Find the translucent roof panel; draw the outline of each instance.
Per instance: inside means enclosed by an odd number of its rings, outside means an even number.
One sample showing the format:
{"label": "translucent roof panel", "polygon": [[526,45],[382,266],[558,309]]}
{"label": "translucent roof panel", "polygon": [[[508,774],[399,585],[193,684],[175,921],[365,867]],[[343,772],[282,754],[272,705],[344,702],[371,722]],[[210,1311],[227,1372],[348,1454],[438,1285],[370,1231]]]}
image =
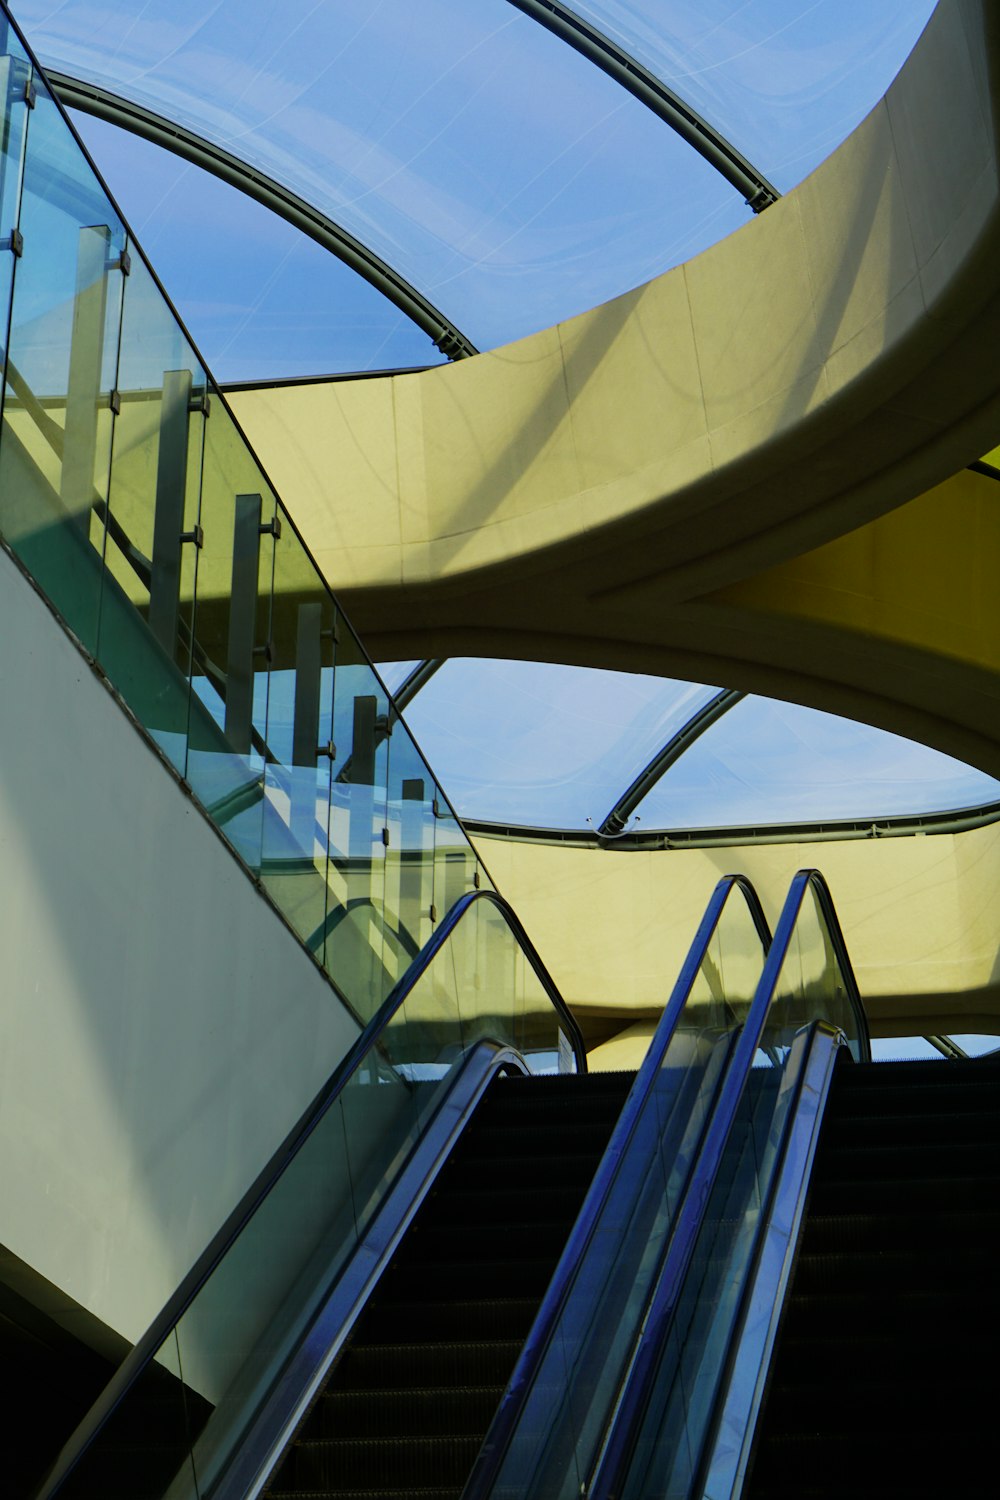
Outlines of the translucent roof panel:
{"label": "translucent roof panel", "polygon": [[427,335],[354,271],[257,202],[203,170],[124,130],[73,110],[75,124],[216,378],[221,382],[284,378],[436,364],[444,360]]}
{"label": "translucent roof panel", "polygon": [[751,0],[614,0],[572,0],[573,7],[622,45],[721,132],[781,191],[787,191],[804,177],[844,139],[883,96],[933,13],[935,0]]}
{"label": "translucent roof panel", "polygon": [[925,747],[865,725],[806,708],[761,698],[746,698],[722,717],[687,750],[637,808],[641,830],[739,826],[754,828],[783,823],[873,819],[969,808],[1000,800],[1000,782]]}
{"label": "translucent roof panel", "polygon": [[407,707],[406,720],[459,814],[475,820],[562,829],[598,827],[620,795],[666,741],[718,690],[713,688],[624,673],[518,662],[449,659]]}
{"label": "translucent roof panel", "polygon": [[480,347],[494,346],[592,306],[687,258],[746,220],[749,213],[735,191],[666,126],[589,62],[502,0],[421,0],[342,0],[328,5],[292,0],[277,8],[268,0],[148,0],[139,7],[131,0],[21,0],[16,12],[41,60],[174,119],[276,178],[370,246],[435,303]]}
{"label": "translucent roof panel", "polygon": [[382,663],[377,664],[377,669],[382,680],[391,695],[395,695],[420,663],[419,659],[406,661]]}

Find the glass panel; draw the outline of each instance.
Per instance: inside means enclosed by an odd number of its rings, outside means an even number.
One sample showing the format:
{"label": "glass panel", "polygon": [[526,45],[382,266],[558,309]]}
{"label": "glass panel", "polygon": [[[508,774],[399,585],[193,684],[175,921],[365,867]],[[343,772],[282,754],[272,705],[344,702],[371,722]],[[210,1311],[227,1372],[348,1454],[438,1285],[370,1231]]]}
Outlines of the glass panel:
{"label": "glass panel", "polygon": [[[104,521],[113,419],[109,396],[114,387],[123,276],[114,266],[125,246],[125,232],[41,82],[36,80],[37,98],[29,122],[19,226],[25,249],[16,268],[8,352],[3,441],[0,445],[0,531],[84,645],[92,652],[96,643],[103,577]],[[13,103],[11,148],[16,149],[26,106]],[[15,185],[16,167],[13,162],[7,201]]]}
{"label": "glass panel", "polygon": [[416,8],[406,0],[345,0],[335,7],[295,5],[276,35],[272,8],[261,0],[221,0],[208,14],[161,0],[136,12],[129,0],[109,0],[98,14],[79,0],[52,5],[26,0],[25,20],[46,61],[167,113],[284,182],[370,246],[443,309],[480,348],[506,342],[598,304],[692,255],[750,217],[738,193],[657,118],[579,55],[501,0],[480,0],[473,6],[430,0]]}
{"label": "glass panel", "polygon": [[270,640],[271,654],[267,705],[262,877],[264,884],[306,945],[322,962],[328,897],[327,863],[331,768],[329,748],[333,738],[333,664],[335,607],[303,545],[283,512],[279,538],[274,542],[274,599]]}
{"label": "glass panel", "polygon": [[194,617],[195,669],[187,776],[190,785],[241,856],[256,871],[260,869],[263,831],[263,791],[267,705],[267,656],[274,543],[269,527],[275,516],[275,498],[230,415],[216,398],[205,431],[201,510],[203,542],[197,556],[197,599]]}
{"label": "glass panel", "polygon": [[785,822],[876,819],[971,807],[1000,799],[1000,782],[931,749],[863,724],[804,707],[763,698],[748,698],[741,701],[706,731],[662,778],[637,809],[643,828],[755,827]]}
{"label": "glass panel", "polygon": [[328,373],[386,369],[439,364],[445,359],[422,330],[337,257],[243,193],[161,147],[93,117],[74,111],[73,119],[129,222],[139,227],[142,241],[173,301],[219,383],[311,377]]}
{"label": "glass panel", "polygon": [[388,697],[343,618],[339,621],[333,701],[334,726],[329,839],[330,854],[325,947],[325,965],[362,1019],[370,1019],[392,985],[383,959],[383,914],[385,890],[385,847],[382,834],[386,826]]}
{"label": "glass panel", "polygon": [[475,659],[449,659],[406,709],[407,720],[462,817],[554,828],[599,827],[623,792],[676,731],[719,690],[711,687],[634,674],[544,664]]}
{"label": "glass panel", "polygon": [[[335,1290],[352,1254],[383,1204],[407,1159],[419,1126],[446,1101],[449,1086],[479,1037],[519,1046],[543,1069],[558,1053],[558,1019],[536,978],[516,962],[517,945],[500,912],[485,900],[475,904],[353,1071],[347,1069],[339,1092],[197,1295],[141,1381],[82,1460],[64,1493],[73,1496],[126,1493],[115,1486],[118,1449],[145,1423],[144,1447],[155,1437],[166,1480],[174,1475],[173,1498],[209,1494],[260,1408],[308,1337],[318,1309]],[[160,1410],[149,1397],[159,1392],[166,1398]],[[190,1460],[183,1454],[187,1438],[195,1445]],[[468,1008],[468,996],[488,998]]]}
{"label": "glass panel", "polygon": [[858,1023],[848,998],[848,985],[840,968],[815,886],[811,882],[805,891],[778,980],[772,997],[760,1046],[771,1064],[781,1066],[796,1034],[815,1019],[823,1019],[840,1028],[846,1038],[855,1062],[863,1060]]}
{"label": "glass panel", "polygon": [[184,1371],[177,1336],[173,1331],[130,1393],[129,1400],[116,1410],[101,1434],[100,1446],[60,1487],[59,1494],[67,1500],[88,1500],[95,1490],[107,1496],[164,1495],[177,1475],[183,1483],[190,1483],[192,1473],[190,1449],[211,1414],[212,1403]]}
{"label": "glass panel", "polygon": [[[692,950],[695,968],[677,1025],[668,1039],[659,1031],[650,1052],[665,1046],[634,1129],[572,1282],[492,1492],[549,1500],[587,1494],[592,1472],[659,1273],[675,1215],[730,1056],[734,1031],[745,1015],[764,960],[762,942],[742,894],[730,888],[727,900],[703,948]],[[655,1064],[648,1059],[639,1081]]]}
{"label": "glass panel", "polygon": [[435,829],[434,838],[434,903],[436,920],[442,920],[462,896],[476,887],[479,863],[457,818],[445,800],[439,786],[435,791],[434,806]]}
{"label": "glass panel", "polygon": [[[29,109],[25,93],[31,67],[4,17],[0,16],[0,101],[3,122],[0,137],[0,338],[3,342],[0,357],[5,363],[9,342],[9,326],[14,275],[17,259],[15,251],[21,203],[23,167]],[[0,402],[5,393],[0,387]]]}
{"label": "glass panel", "polygon": [[795,185],[845,138],[881,98],[914,45],[933,10],[935,0],[881,0],[877,7],[860,0],[755,0],[752,5],[723,0],[674,0],[666,9],[659,0],[574,0],[574,8],[605,30],[710,121],[783,192]]}
{"label": "glass panel", "polygon": [[206,375],[145,264],[134,254],[125,287],[118,380],[120,410],[116,421],[108,509],[107,572],[97,653],[109,676],[136,715],[182,775],[186,767],[192,649],[192,622],[196,553],[192,541],[199,515]]}
{"label": "glass panel", "polygon": [[387,925],[393,937],[393,948],[400,974],[432,935],[431,907],[434,899],[433,886],[435,833],[434,800],[436,787],[432,776],[402,720],[394,717],[389,747],[388,830],[385,907]]}
{"label": "glass panel", "polygon": [[656,1494],[675,1500],[688,1496],[694,1483],[769,1196],[781,1158],[781,1148],[796,1092],[797,1076],[785,1067],[794,1042],[814,1020],[823,1019],[842,1029],[856,1062],[863,1056],[863,1043],[815,886],[810,879],[802,893],[795,923],[771,994],[759,992],[754,1004],[768,1006],[756,1058],[741,1094],[671,1324],[671,1339],[660,1352],[657,1369],[646,1387],[651,1393],[622,1492],[625,1498]]}
{"label": "glass panel", "polygon": [[421,662],[420,658],[414,660],[383,663],[376,663],[376,667],[381,678],[390,694],[394,695]]}

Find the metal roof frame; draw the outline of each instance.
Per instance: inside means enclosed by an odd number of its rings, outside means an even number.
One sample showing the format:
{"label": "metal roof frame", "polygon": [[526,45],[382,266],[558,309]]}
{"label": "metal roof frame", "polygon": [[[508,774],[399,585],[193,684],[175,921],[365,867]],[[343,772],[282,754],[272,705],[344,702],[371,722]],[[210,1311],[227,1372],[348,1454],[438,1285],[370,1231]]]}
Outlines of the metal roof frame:
{"label": "metal roof frame", "polygon": [[777,189],[719,132],[645,66],[603,32],[558,0],[507,0],[510,4],[588,59],[674,130],[738,190],[754,213],[761,212],[781,196]]}
{"label": "metal roof frame", "polygon": [[60,72],[44,70],[50,88],[64,106],[75,108],[167,149],[241,191],[294,226],[353,269],[417,325],[449,360],[475,355],[479,349],[453,322],[392,267],[328,216],[270,176],[245,161],[168,118],[98,86]]}

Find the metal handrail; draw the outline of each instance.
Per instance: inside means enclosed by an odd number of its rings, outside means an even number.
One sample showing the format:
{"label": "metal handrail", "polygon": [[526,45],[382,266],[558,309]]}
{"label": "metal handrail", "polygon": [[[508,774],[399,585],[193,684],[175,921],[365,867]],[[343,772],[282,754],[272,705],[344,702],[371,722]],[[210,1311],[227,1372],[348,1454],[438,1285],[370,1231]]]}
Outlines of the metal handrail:
{"label": "metal handrail", "polygon": [[49,1500],[59,1489],[145,1371],[164,1342],[256,1212],[340,1096],[348,1082],[472,906],[487,901],[502,914],[571,1039],[578,1070],[586,1073],[586,1057],[581,1031],[516,914],[503,898],[493,890],[476,890],[460,897],[304,1112],[125,1359],[61,1451],[37,1493],[37,1500]]}
{"label": "metal handrail", "polygon": [[737,887],[743,894],[766,955],[772,938],[759,898],[749,879],[741,875],[727,875],[717,883],[650,1044],[535,1319],[463,1495],[463,1500],[483,1500],[491,1493],[520,1418],[598,1224],[660,1072],[666,1054],[729,897]]}
{"label": "metal handrail", "polygon": [[859,1029],[863,1061],[871,1060],[868,1024],[826,882],[816,869],[801,869],[792,880],[752,1004],[738,1040],[673,1226],[661,1276],[648,1307],[642,1338],[595,1480],[588,1492],[591,1500],[610,1500],[618,1494],[641,1427],[662,1346],[680,1298],[693,1252],[758,1049],[807,888],[816,890]]}

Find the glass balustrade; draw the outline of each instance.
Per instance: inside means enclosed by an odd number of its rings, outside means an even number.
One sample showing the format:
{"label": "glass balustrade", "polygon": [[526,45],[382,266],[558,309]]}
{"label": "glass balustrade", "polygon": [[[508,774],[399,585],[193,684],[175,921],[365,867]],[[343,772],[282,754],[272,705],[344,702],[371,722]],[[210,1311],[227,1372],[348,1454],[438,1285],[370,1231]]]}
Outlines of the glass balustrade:
{"label": "glass balustrade", "polygon": [[459,895],[490,884],[447,801],[63,114],[0,11],[0,102],[4,111],[0,171],[0,326],[5,375],[0,443],[0,535],[363,1023],[369,1020]]}
{"label": "glass balustrade", "polygon": [[[449,1102],[449,1090],[480,1041],[515,1049],[535,1070],[553,1071],[580,1047],[552,1002],[551,983],[527,952],[515,918],[493,892],[470,892],[414,973],[388,999],[391,1014],[345,1062],[237,1224],[234,1233],[183,1294],[178,1313],[152,1347],[144,1350],[105,1425],[71,1445],[72,1467],[42,1494],[130,1500],[137,1494],[169,1494],[173,1500],[205,1500],[228,1482],[228,1465],[245,1446],[248,1434],[306,1345],[313,1363],[324,1357],[317,1321],[395,1184],[411,1150],[436,1111]],[[429,815],[413,790],[415,839]]]}
{"label": "glass balustrade", "polygon": [[[552,1314],[540,1358],[513,1377],[511,1391],[526,1390],[516,1418],[509,1423],[503,1408],[468,1492],[471,1496],[518,1496],[520,1500],[572,1500],[586,1492],[612,1418],[684,1195],[733,1050],[735,1036],[746,1015],[765,960],[769,938],[763,915],[749,886],[728,876],[718,887],[636,1081],[606,1158],[617,1163],[603,1188],[599,1176],[580,1220],[589,1216],[585,1242],[571,1247],[550,1291]],[[542,1341],[538,1323],[531,1339]]]}
{"label": "glass balustrade", "polygon": [[753,1270],[756,1247],[782,1157],[783,1145],[797,1094],[802,1048],[793,1055],[793,1043],[820,1019],[838,1029],[855,1062],[871,1058],[867,1025],[828,892],[816,872],[803,871],[793,880],[746,1027],[742,1048],[734,1055],[731,1082],[736,1108],[678,1296],[663,1299],[671,1311],[652,1375],[646,1383],[645,1404],[627,1464],[627,1479],[606,1473],[594,1493],[682,1500],[704,1493],[701,1471],[705,1446],[730,1352],[743,1295]]}

